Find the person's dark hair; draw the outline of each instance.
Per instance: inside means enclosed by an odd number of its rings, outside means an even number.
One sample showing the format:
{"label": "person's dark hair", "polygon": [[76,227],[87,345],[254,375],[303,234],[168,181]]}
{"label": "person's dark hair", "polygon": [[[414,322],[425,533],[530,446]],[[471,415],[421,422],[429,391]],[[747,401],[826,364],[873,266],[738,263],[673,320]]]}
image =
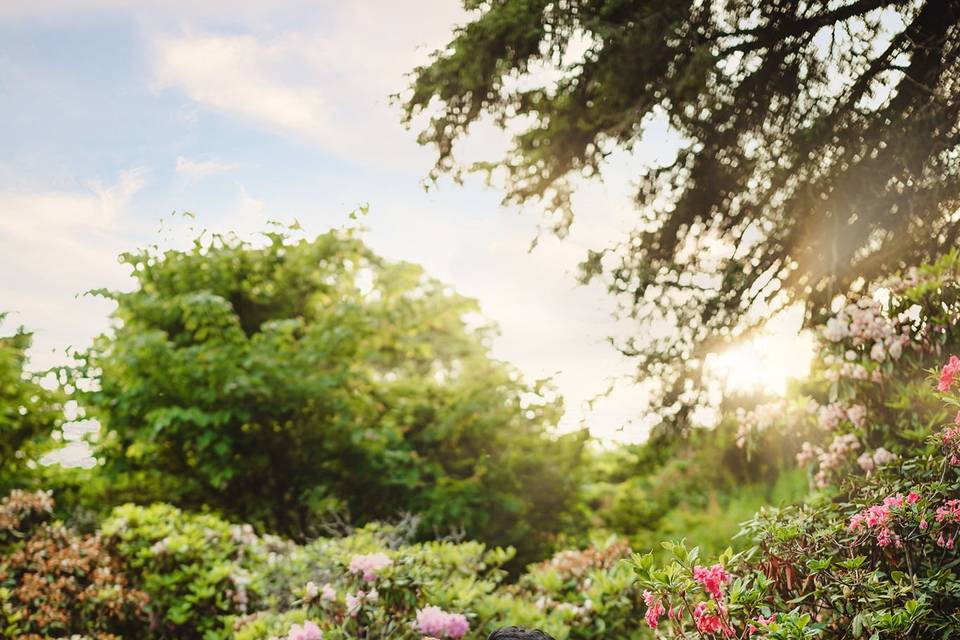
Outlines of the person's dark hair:
{"label": "person's dark hair", "polygon": [[511,626],[496,630],[489,635],[487,640],[554,640],[551,636],[538,629],[526,629],[522,627]]}

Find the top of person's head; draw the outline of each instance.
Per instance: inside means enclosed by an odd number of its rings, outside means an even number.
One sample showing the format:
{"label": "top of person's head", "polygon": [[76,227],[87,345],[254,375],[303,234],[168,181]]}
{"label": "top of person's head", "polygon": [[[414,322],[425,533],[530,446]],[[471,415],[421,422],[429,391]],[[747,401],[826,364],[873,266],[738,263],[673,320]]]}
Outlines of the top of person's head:
{"label": "top of person's head", "polygon": [[552,637],[537,629],[526,629],[522,627],[511,626],[499,629],[490,634],[487,640],[554,640]]}

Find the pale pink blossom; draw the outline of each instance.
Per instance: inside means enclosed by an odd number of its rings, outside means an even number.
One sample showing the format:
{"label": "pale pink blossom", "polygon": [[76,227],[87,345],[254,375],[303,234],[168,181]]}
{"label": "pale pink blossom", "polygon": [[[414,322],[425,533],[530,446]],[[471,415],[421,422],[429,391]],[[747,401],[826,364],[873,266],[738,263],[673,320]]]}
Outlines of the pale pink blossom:
{"label": "pale pink blossom", "polygon": [[392,560],[383,553],[378,552],[376,553],[361,555],[356,555],[352,557],[349,565],[349,571],[356,573],[361,573],[364,580],[370,582],[376,580],[381,570],[392,565]]}
{"label": "pale pink blossom", "polygon": [[437,637],[447,637],[455,640],[463,637],[469,630],[469,624],[464,614],[446,612],[435,606],[427,606],[417,612],[416,621],[417,630],[422,634]]}
{"label": "pale pink blossom", "polygon": [[298,624],[293,624],[287,636],[287,640],[322,640],[323,634],[317,625],[311,621],[306,621],[302,626]]}

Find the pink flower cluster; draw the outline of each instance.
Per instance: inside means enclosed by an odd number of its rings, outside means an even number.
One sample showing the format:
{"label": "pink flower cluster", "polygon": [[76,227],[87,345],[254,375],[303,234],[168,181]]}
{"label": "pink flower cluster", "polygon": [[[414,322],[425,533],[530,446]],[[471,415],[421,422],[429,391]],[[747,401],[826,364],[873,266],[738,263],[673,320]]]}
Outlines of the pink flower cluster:
{"label": "pink flower cluster", "polygon": [[323,634],[317,625],[311,621],[306,621],[302,626],[298,624],[293,624],[285,640],[322,640]]}
{"label": "pink flower cluster", "polygon": [[694,567],[693,572],[694,579],[698,581],[711,596],[718,601],[722,599],[722,592],[723,586],[731,581],[731,576],[725,570],[721,564],[717,563],[708,569],[699,565]]}
{"label": "pink flower cluster", "polygon": [[349,616],[354,617],[358,615],[362,607],[365,602],[373,603],[377,602],[379,598],[379,592],[375,589],[371,589],[368,593],[362,590],[358,590],[355,594],[349,593],[345,595],[346,612]]}
{"label": "pink flower cluster", "polygon": [[[658,625],[660,617],[664,614],[665,610],[662,600],[646,589],[643,593],[644,601],[647,607],[645,618],[648,625],[651,629],[656,629]],[[671,609],[671,619],[674,617],[672,607]]]}
{"label": "pink flower cluster", "polygon": [[[731,583],[731,575],[718,563],[709,568],[697,565],[693,569],[693,577],[713,599],[714,603],[700,602],[694,608],[692,613],[695,625],[700,633],[714,634],[719,633],[729,637],[735,635],[735,631],[727,620],[726,607],[722,601],[724,585]],[[656,629],[662,616],[666,612],[670,620],[679,621],[683,615],[682,609],[671,607],[666,610],[662,600],[659,596],[649,591],[644,591],[643,596],[647,608],[645,619],[650,628]]]}
{"label": "pink flower cluster", "polygon": [[960,523],[960,500],[953,499],[946,502],[935,511],[935,520],[943,526],[936,543],[943,548],[952,549],[954,546],[956,536],[956,532],[949,533],[949,535],[945,535],[945,530],[949,530],[947,525]]}
{"label": "pink flower cluster", "polygon": [[315,600],[319,597],[320,601],[335,601],[337,596],[335,589],[329,583],[325,583],[322,587],[318,587],[313,581],[309,581],[305,586],[304,597],[305,601],[309,602]]}
{"label": "pink flower cluster", "polygon": [[947,364],[943,366],[938,383],[937,389],[942,392],[949,391],[955,383],[960,372],[960,359],[955,355],[951,355]]}
{"label": "pink flower cluster", "polygon": [[950,427],[944,430],[941,436],[943,444],[950,456],[950,464],[955,466],[960,464],[960,413],[959,411],[955,419],[957,427]]}
{"label": "pink flower cluster", "polygon": [[458,639],[463,637],[469,630],[469,623],[463,614],[446,612],[435,606],[427,606],[417,612],[416,623],[417,630],[422,634],[438,638],[443,637]]}
{"label": "pink flower cluster", "polygon": [[726,611],[722,604],[718,604],[717,613],[708,612],[709,606],[707,602],[701,602],[694,608],[693,615],[696,627],[699,632],[703,634],[721,634],[727,637],[731,637],[735,635],[734,629],[724,620]]}
{"label": "pink flower cluster", "polygon": [[784,421],[786,416],[789,420],[787,402],[781,399],[773,402],[759,404],[748,411],[742,407],[738,408],[735,413],[738,424],[738,429],[736,443],[739,448],[743,448],[746,444],[748,438],[751,433],[761,433]]}
{"label": "pink flower cluster", "polygon": [[856,427],[861,427],[865,424],[866,416],[866,407],[862,405],[854,405],[849,408],[840,403],[831,403],[831,404],[820,407],[818,413],[818,422],[821,428],[828,431],[834,430],[842,421],[847,420]]}
{"label": "pink flower cluster", "polygon": [[365,581],[371,582],[376,580],[379,572],[383,569],[392,565],[392,560],[383,553],[378,552],[376,553],[361,555],[356,555],[352,557],[349,565],[349,571],[356,573],[360,573]]}
{"label": "pink flower cluster", "polygon": [[874,534],[880,547],[886,547],[892,544],[898,548],[902,546],[902,542],[899,536],[894,532],[893,527],[897,512],[907,504],[915,504],[920,500],[920,496],[914,492],[910,492],[906,498],[900,494],[889,496],[883,500],[882,504],[872,506],[851,517],[848,527],[849,532],[857,534],[861,533]]}

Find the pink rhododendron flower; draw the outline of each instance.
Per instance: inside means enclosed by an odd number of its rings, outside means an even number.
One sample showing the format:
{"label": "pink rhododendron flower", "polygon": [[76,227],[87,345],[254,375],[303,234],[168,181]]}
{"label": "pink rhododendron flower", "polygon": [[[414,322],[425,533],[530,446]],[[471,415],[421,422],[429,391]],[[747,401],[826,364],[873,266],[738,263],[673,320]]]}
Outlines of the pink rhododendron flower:
{"label": "pink rhododendron flower", "polygon": [[446,628],[446,635],[451,638],[456,639],[462,638],[469,630],[469,624],[466,618],[463,614],[453,613],[448,616]]}
{"label": "pink rhododendron flower", "polygon": [[[892,544],[898,548],[902,546],[901,538],[893,531],[893,525],[898,511],[909,505],[916,504],[922,498],[915,492],[911,491],[906,498],[900,494],[886,497],[881,504],[869,507],[851,517],[847,530],[852,533],[872,533],[881,547],[885,547]],[[926,521],[922,518],[920,524],[921,530],[926,528]]]}
{"label": "pink rhododendron flower", "polygon": [[332,601],[336,600],[336,592],[334,588],[328,583],[323,585],[320,591],[320,599],[323,601]]}
{"label": "pink rhododendron flower", "polygon": [[[649,627],[653,629],[657,628],[660,618],[664,613],[665,609],[660,599],[656,597],[649,591],[644,591],[643,596],[647,609],[645,616],[646,621]],[[670,614],[670,618],[673,619],[673,610],[671,606]]]}
{"label": "pink rhododendron flower", "polygon": [[356,573],[361,573],[364,580],[369,582],[377,579],[378,572],[392,564],[392,560],[382,552],[363,555],[356,555],[352,557],[349,566],[350,571]]}
{"label": "pink rhododendron flower", "polygon": [[287,640],[322,640],[323,634],[317,625],[311,621],[306,621],[302,626],[298,624],[293,624],[287,636]]}
{"label": "pink rhododendron flower", "polygon": [[693,612],[694,621],[698,631],[701,633],[711,634],[722,633],[724,636],[731,637],[735,635],[734,631],[730,626],[725,624],[722,617],[719,615],[708,613],[708,605],[704,602],[700,602],[695,608]]}
{"label": "pink rhododendron flower", "polygon": [[[950,464],[956,466],[960,461],[957,454],[960,453],[960,423],[955,427],[948,427],[941,433],[942,442],[946,451],[950,456],[949,460]],[[960,420],[960,413],[958,413],[957,420]]]}
{"label": "pink rhododendron flower", "polygon": [[954,537],[946,538],[942,531],[939,535],[937,542],[938,546],[948,549],[952,549],[954,546]]}
{"label": "pink rhododendron flower", "polygon": [[955,355],[951,355],[947,364],[942,369],[937,388],[941,392],[949,391],[955,382],[957,377],[960,372],[960,359]]}
{"label": "pink rhododendron flower", "polygon": [[960,500],[953,499],[947,501],[944,505],[938,508],[936,512],[936,518],[938,522],[956,522],[960,521]]}
{"label": "pink rhododendron flower", "polygon": [[709,569],[698,565],[694,567],[693,572],[694,577],[714,599],[719,601],[722,597],[722,588],[725,583],[729,583],[731,579],[729,574],[726,572],[721,564],[718,563]]}
{"label": "pink rhododendron flower", "polygon": [[446,612],[435,606],[427,606],[417,612],[416,622],[417,630],[423,634],[435,637],[447,637],[455,640],[463,637],[469,630],[469,623],[463,614]]}
{"label": "pink rhododendron flower", "polygon": [[356,594],[346,594],[345,599],[347,614],[352,617],[358,614],[363,602],[364,593],[361,591]]}

